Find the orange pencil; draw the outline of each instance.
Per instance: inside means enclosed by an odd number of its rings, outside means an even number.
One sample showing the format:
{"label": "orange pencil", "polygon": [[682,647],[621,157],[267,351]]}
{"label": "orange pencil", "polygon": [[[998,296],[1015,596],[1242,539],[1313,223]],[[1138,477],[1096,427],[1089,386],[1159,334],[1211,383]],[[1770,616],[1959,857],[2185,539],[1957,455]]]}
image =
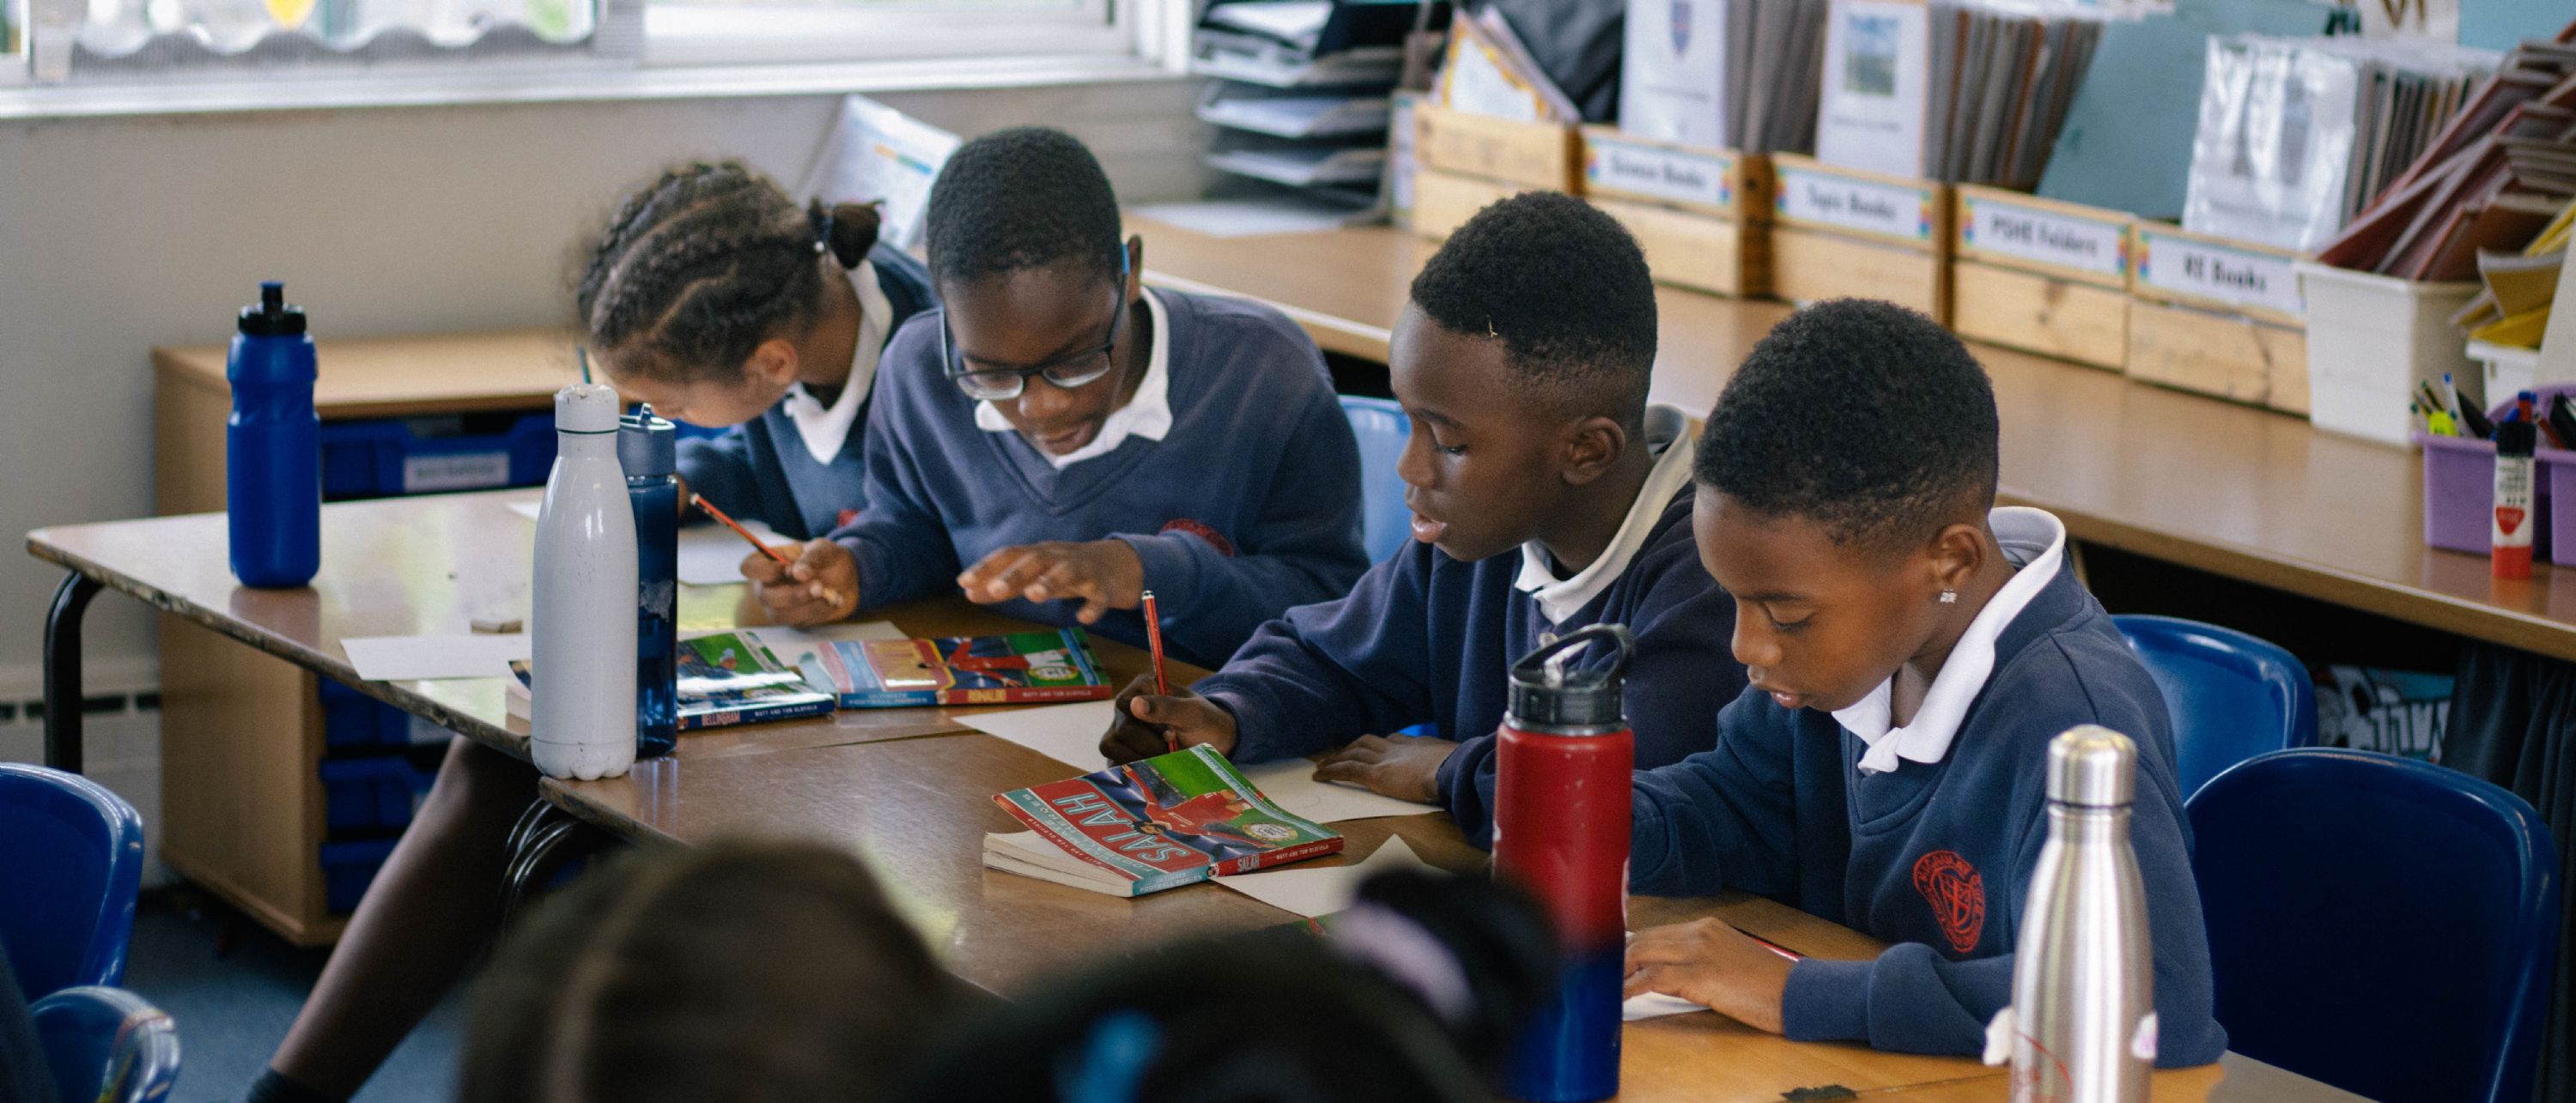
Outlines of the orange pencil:
{"label": "orange pencil", "polygon": [[[1149,644],[1158,696],[1168,697],[1170,693],[1165,668],[1164,649],[1160,632],[1157,604],[1153,593],[1149,590],[1142,593],[1142,614],[1147,623]],[[1167,726],[1166,735],[1168,751],[1178,752],[1177,738]]]}
{"label": "orange pencil", "polygon": [[[739,535],[756,549],[784,569],[792,571],[794,563],[761,541],[748,530],[711,502],[701,496],[692,496],[696,505]],[[823,599],[838,604],[837,592],[826,588],[822,594]]]}

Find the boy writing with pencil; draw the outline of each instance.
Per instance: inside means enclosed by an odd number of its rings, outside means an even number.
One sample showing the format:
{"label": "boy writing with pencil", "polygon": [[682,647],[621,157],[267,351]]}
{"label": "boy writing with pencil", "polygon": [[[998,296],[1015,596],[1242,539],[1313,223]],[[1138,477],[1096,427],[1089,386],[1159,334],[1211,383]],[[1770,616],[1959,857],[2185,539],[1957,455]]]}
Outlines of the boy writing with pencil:
{"label": "boy writing with pencil", "polygon": [[1636,775],[1631,885],[1637,893],[1696,897],[1729,888],[1767,895],[1895,944],[1872,961],[1785,960],[1715,920],[1638,931],[1628,947],[1628,994],[1671,993],[1796,1040],[1858,1041],[1906,1052],[1977,1054],[1992,1016],[2008,1002],[2027,883],[2045,839],[2046,744],[2071,726],[2101,724],[2136,740],[2138,768],[2130,830],[2144,884],[2153,948],[2159,1065],[2214,1062],[2227,1043],[2212,1015],[2212,982],[2165,702],[2110,620],[2068,568],[2064,525],[2039,509],[1995,508],[1998,420],[1987,376],[1958,340],[1928,318],[1888,303],[1841,299],[1799,311],[1768,334],[1730,381],[1705,429],[1695,468],[1698,557],[1737,607],[1733,648],[1752,685],[1719,716],[1715,749]]}
{"label": "boy writing with pencil", "polygon": [[928,200],[927,227],[931,279],[947,309],[914,318],[888,342],[868,415],[865,511],[824,538],[781,551],[795,562],[785,568],[755,553],[743,563],[770,615],[786,624],[818,624],[886,605],[953,591],[1021,619],[1085,626],[1132,645],[1146,643],[1141,592],[1157,591],[1165,641],[1179,658],[1213,665],[1288,606],[1340,596],[1367,565],[1359,544],[1358,452],[1315,345],[1288,318],[1255,303],[1142,288],[1143,241],[1122,237],[1118,202],[1091,152],[1061,131],[1022,127],[969,141],[947,162]]}
{"label": "boy writing with pencil", "polygon": [[[1725,653],[1732,609],[1696,562],[1689,535],[1692,429],[1679,411],[1646,403],[1656,339],[1655,293],[1639,247],[1609,215],[1559,193],[1526,193],[1485,208],[1448,240],[1415,280],[1391,340],[1391,386],[1413,424],[1398,470],[1407,486],[1415,543],[1371,570],[1344,599],[1297,608],[1265,626],[1221,671],[1178,694],[1130,686],[1101,748],[1115,762],[1161,753],[1168,742],[1209,745],[1248,763],[1336,749],[1315,775],[1449,808],[1477,844],[1489,840],[1495,744],[1509,663],[1554,636],[1599,622],[1626,623],[1640,645],[1626,687],[1639,761],[1662,765],[1709,746],[1716,710],[1745,684]],[[1454,739],[1365,735],[1429,722]]]}

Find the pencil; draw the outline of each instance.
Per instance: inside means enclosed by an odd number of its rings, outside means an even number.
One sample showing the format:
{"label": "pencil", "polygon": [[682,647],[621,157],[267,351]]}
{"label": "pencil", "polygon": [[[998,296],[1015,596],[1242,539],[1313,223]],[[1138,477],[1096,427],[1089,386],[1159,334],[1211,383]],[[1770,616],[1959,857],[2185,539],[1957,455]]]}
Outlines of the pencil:
{"label": "pencil", "polygon": [[[703,496],[692,496],[696,505],[739,535],[756,549],[783,569],[792,571],[794,563],[761,541],[748,530]],[[823,599],[836,605],[838,601],[837,592],[826,588],[820,595]]]}
{"label": "pencil", "polygon": [[[1154,594],[1149,590],[1142,593],[1142,612],[1147,624],[1149,645],[1158,696],[1168,697],[1170,693],[1165,666],[1165,654],[1159,627],[1158,609]],[[1177,736],[1166,726],[1167,751],[1178,752]]]}

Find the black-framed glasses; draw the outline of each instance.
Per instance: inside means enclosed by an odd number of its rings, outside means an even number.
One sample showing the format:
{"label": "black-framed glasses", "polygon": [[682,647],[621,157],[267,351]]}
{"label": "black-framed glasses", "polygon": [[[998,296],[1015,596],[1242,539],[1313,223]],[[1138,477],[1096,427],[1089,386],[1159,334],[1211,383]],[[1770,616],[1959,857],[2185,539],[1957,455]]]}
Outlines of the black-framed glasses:
{"label": "black-framed glasses", "polygon": [[1039,376],[1055,387],[1068,390],[1087,385],[1107,375],[1114,366],[1112,355],[1127,308],[1122,294],[1108,322],[1108,337],[1096,347],[1060,356],[1038,365],[1024,367],[992,365],[970,367],[956,346],[944,310],[941,317],[941,357],[944,372],[968,397],[984,401],[1009,401],[1023,395],[1030,377]]}

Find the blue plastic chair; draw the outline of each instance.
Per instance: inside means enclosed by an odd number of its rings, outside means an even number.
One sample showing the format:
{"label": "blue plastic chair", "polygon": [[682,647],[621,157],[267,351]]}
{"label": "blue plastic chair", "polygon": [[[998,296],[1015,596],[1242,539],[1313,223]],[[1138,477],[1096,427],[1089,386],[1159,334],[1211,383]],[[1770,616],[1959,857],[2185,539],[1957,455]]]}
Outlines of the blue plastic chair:
{"label": "blue plastic chair", "polygon": [[1397,403],[1389,399],[1343,396],[1339,398],[1358,444],[1362,474],[1364,550],[1372,562],[1381,561],[1395,554],[1409,537],[1411,513],[1404,503],[1404,484],[1395,472],[1410,433],[1410,422]]}
{"label": "blue plastic chair", "polygon": [[2216,1016],[2236,1052],[2385,1103],[2529,1102],[2556,952],[2561,892],[2555,846],[2532,806],[2503,788],[2458,772],[2395,755],[2306,747],[2259,755],[2219,775],[2186,802],[2196,844],[2194,862],[2215,974]]}
{"label": "blue plastic chair", "polygon": [[2111,618],[2149,671],[2165,698],[2174,727],[2179,782],[2186,797],[2236,763],[2266,751],[2315,745],[2318,715],[2313,687],[2304,666],[2278,645],[2232,629],[2177,618],[2145,615],[2122,615]]}
{"label": "blue plastic chair", "polygon": [[84,777],[33,765],[0,763],[0,838],[9,842],[0,848],[0,947],[6,950],[23,993],[30,1002],[57,990],[78,985],[112,985],[120,982],[132,931],[143,856],[143,827],[137,812],[122,798]]}
{"label": "blue plastic chair", "polygon": [[31,1015],[62,1103],[151,1103],[166,1098],[180,1073],[181,1055],[175,1025],[168,1015],[133,993],[112,987],[82,985],[57,992],[33,1004]]}

